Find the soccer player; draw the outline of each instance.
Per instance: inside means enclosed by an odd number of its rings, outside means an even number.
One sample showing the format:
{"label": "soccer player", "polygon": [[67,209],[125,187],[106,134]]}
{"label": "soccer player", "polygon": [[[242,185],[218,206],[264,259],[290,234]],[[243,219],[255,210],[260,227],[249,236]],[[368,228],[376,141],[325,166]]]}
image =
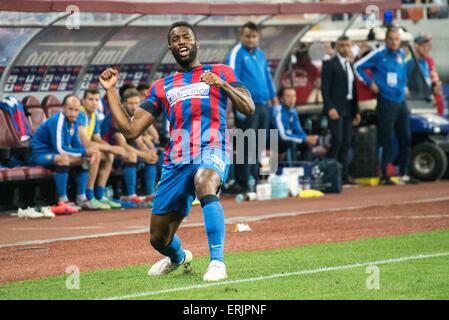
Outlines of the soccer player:
{"label": "soccer player", "polygon": [[186,22],[175,22],[168,30],[168,46],[181,71],[156,81],[150,89],[145,100],[136,111],[133,117],[129,117],[122,109],[115,85],[119,77],[118,71],[110,68],[101,73],[100,81],[106,91],[112,113],[122,133],[129,139],[134,139],[149,127],[163,111],[170,122],[170,140],[166,147],[164,166],[154,200],[150,230],[150,242],[154,248],[166,257],[152,266],[148,273],[152,277],[166,274],[181,266],[189,269],[192,258],[191,252],[183,249],[180,238],[176,235],[179,225],[188,214],[196,194],[201,201],[211,260],[208,269],[203,278],[206,281],[218,281],[227,277],[223,254],[225,233],[224,211],[217,195],[221,185],[225,181],[229,158],[225,135],[227,102],[229,97],[237,111],[249,116],[254,113],[255,107],[250,95],[237,79],[233,70],[226,65],[201,65],[197,57],[199,43],[193,27]]}
{"label": "soccer player", "polygon": [[[112,167],[114,159],[114,155],[121,156],[125,156],[125,150],[119,146],[113,146],[104,141],[101,137],[99,120],[96,113],[100,103],[100,92],[96,89],[89,89],[84,92],[83,101],[83,105],[78,117],[78,129],[80,138],[83,145],[87,147],[94,146],[100,151],[100,155],[101,161],[98,166],[89,172],[89,176],[86,193],[87,201],[77,204],[88,209],[103,209],[120,208],[121,204],[112,200],[105,196],[105,189]],[[94,185],[97,180],[97,186]]]}
{"label": "soccer player", "polygon": [[[151,164],[157,161],[156,154],[152,152],[148,152],[148,148],[142,147],[141,138],[135,139],[127,139],[117,128],[117,123],[110,113],[105,119],[101,125],[101,132],[104,140],[113,145],[116,145],[122,147],[126,153],[122,160],[123,172],[126,190],[126,196],[122,197],[123,203],[126,207],[134,207],[138,206],[143,207],[150,200],[145,199],[145,201],[138,197],[136,192],[137,182],[137,163],[139,158],[146,163]],[[123,92],[123,97],[122,102],[128,116],[133,113],[135,109],[139,106],[140,102],[139,94],[135,89],[131,88]],[[150,170],[147,170],[147,176]],[[116,165],[120,164],[119,161]]]}
{"label": "soccer player", "polygon": [[32,137],[31,142],[32,154],[29,160],[30,165],[39,165],[55,169],[54,178],[59,199],[57,206],[52,208],[54,213],[73,213],[78,212],[76,208],[68,203],[67,190],[68,176],[69,166],[76,167],[77,174],[76,178],[77,186],[77,200],[85,198],[88,175],[88,167],[98,167],[100,156],[98,149],[94,147],[85,148],[79,139],[78,130],[78,124],[77,120],[81,105],[79,99],[73,95],[67,95],[63,101],[63,111],[54,115],[41,125]]}
{"label": "soccer player", "polygon": [[[149,203],[154,197],[155,184],[157,171],[156,164],[158,160],[157,152],[147,128],[146,130],[142,135],[134,140],[127,141],[127,151],[132,152],[138,155],[140,160],[142,160],[144,165],[144,178],[146,193],[145,202]],[[123,104],[129,116],[132,117],[139,106],[142,100],[141,100],[139,91],[133,89],[129,89],[124,92],[123,99]],[[154,129],[154,126],[149,127]]]}

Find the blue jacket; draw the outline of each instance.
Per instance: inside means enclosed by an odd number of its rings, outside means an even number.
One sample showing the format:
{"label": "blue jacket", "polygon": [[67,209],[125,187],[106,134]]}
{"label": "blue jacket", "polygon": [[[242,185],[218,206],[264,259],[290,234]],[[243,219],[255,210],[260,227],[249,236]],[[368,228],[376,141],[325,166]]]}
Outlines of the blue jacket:
{"label": "blue jacket", "polygon": [[[369,86],[374,82],[376,83],[380,90],[380,94],[384,99],[392,101],[396,103],[403,103],[406,99],[407,71],[404,51],[400,49],[394,52],[385,47],[381,47],[369,54],[357,62],[356,62],[354,66],[356,74],[360,80]],[[370,78],[364,69],[369,69],[373,71],[374,79]]]}
{"label": "blue jacket", "polygon": [[40,125],[38,129],[33,136],[30,143],[33,154],[51,153],[64,154],[75,157],[80,157],[86,155],[86,150],[79,139],[78,130],[78,124],[76,120],[74,123],[69,123],[62,112],[60,112],[50,117],[47,121]]}
{"label": "blue jacket", "polygon": [[270,110],[270,128],[274,129],[278,129],[280,137],[283,141],[290,141],[295,142],[300,144],[304,142],[307,136],[300,124],[298,114],[295,108],[290,108],[285,105],[275,105]]}
{"label": "blue jacket", "polygon": [[270,68],[266,59],[265,55],[261,49],[257,48],[251,53],[250,51],[240,44],[237,44],[226,57],[226,64],[233,68],[241,82],[249,91],[255,104],[265,104],[276,96],[276,89],[270,72]]}

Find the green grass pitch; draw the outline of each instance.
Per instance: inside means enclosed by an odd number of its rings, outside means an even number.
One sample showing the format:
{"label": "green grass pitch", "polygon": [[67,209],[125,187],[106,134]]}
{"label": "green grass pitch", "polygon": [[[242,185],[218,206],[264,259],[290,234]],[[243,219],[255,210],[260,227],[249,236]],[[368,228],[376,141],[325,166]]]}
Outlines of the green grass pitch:
{"label": "green grass pitch", "polygon": [[[373,238],[347,242],[254,252],[227,253],[225,257],[227,266],[228,278],[225,282],[209,284],[201,281],[208,264],[208,257],[194,258],[192,263],[193,273],[184,275],[180,269],[164,277],[150,279],[147,275],[149,264],[130,267],[86,272],[81,272],[79,276],[79,289],[66,289],[67,274],[36,280],[16,282],[0,286],[0,299],[102,299],[106,298],[135,299],[279,299],[287,300],[306,299],[449,299],[449,230],[440,231],[381,238]],[[378,273],[368,266],[377,261]]]}

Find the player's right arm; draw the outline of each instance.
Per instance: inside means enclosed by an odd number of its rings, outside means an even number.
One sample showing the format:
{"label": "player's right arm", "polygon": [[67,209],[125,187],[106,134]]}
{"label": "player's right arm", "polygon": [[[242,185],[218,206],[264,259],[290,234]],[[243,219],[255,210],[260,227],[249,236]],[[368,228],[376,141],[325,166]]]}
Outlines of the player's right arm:
{"label": "player's right arm", "polygon": [[121,103],[117,90],[116,85],[119,78],[119,72],[112,68],[107,68],[100,76],[100,82],[105,90],[111,111],[112,114],[117,123],[119,129],[127,139],[135,139],[141,135],[144,130],[145,130],[155,122],[155,117],[150,113],[140,108],[138,108],[132,117],[129,117]]}

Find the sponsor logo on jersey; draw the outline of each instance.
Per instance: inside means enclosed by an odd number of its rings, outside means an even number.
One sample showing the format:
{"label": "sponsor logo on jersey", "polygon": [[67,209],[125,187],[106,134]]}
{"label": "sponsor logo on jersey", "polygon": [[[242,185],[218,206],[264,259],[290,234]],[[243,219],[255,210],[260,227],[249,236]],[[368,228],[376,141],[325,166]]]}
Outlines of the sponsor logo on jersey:
{"label": "sponsor logo on jersey", "polygon": [[210,86],[204,83],[196,83],[177,88],[174,88],[166,92],[166,96],[168,101],[172,107],[179,101],[182,101],[186,99],[190,99],[194,98],[205,99],[209,98]]}

